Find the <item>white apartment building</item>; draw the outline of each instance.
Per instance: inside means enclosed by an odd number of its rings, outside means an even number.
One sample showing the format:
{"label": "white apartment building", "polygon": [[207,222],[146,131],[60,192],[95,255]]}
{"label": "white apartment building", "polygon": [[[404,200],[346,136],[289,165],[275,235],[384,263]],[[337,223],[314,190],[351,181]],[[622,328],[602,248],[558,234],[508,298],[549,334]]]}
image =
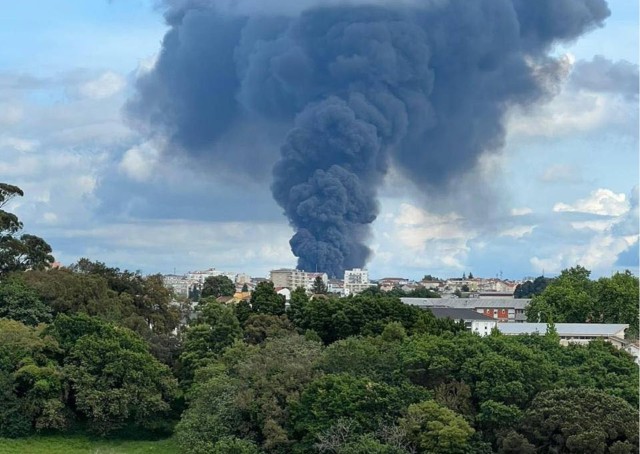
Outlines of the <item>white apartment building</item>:
{"label": "white apartment building", "polygon": [[328,275],[324,273],[307,272],[303,270],[291,269],[278,269],[270,271],[270,279],[276,288],[288,288],[294,290],[299,287],[301,287],[307,290],[311,290],[313,286],[315,279],[319,276],[327,287],[328,281]]}
{"label": "white apartment building", "polygon": [[371,286],[372,284],[369,282],[368,271],[364,269],[355,268],[351,270],[345,270],[344,277],[344,295],[346,296],[360,293]]}
{"label": "white apartment building", "polygon": [[185,276],[173,275],[163,275],[163,281],[165,286],[172,289],[175,294],[181,296],[188,296],[190,284]]}
{"label": "white apartment building", "polygon": [[220,271],[213,268],[202,271],[198,271],[188,272],[186,276],[189,281],[193,284],[203,284],[207,277],[221,276],[225,276],[229,278],[233,282],[237,281],[236,280],[237,273]]}

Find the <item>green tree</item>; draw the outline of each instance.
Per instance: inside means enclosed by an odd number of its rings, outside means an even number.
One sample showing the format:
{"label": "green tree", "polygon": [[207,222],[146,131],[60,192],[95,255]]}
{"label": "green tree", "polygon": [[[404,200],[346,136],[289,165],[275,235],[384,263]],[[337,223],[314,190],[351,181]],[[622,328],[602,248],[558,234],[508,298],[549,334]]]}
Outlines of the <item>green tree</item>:
{"label": "green tree", "polygon": [[133,329],[140,334],[148,338],[145,331],[157,334],[168,334],[176,328],[180,319],[180,312],[178,308],[171,306],[172,295],[170,290],[164,286],[162,275],[158,274],[147,276],[142,276],[139,271],[134,272],[127,270],[123,271],[118,268],[111,268],[100,262],[93,262],[83,257],[71,269],[75,275],[91,277],[105,280],[110,291],[114,292],[127,308],[125,317],[134,317],[125,326]]}
{"label": "green tree", "polygon": [[447,454],[466,453],[469,446],[470,439],[474,431],[462,416],[458,415],[450,409],[441,406],[433,401],[425,401],[409,406],[406,417],[400,419],[400,427],[405,430],[409,439],[423,452],[438,454]]}
{"label": "green tree", "polygon": [[540,295],[534,296],[526,311],[528,321],[539,321],[544,322],[553,321],[557,323],[582,323],[597,320],[597,302],[593,282],[589,279],[590,271],[580,266],[561,271],[560,276],[550,283]]}
{"label": "green tree", "polygon": [[406,330],[400,322],[389,322],[385,327],[381,335],[383,341],[388,342],[401,342],[405,340],[407,336]]}
{"label": "green tree", "polygon": [[248,285],[245,283],[242,285],[241,292],[248,292],[249,290]]}
{"label": "green tree", "polygon": [[422,281],[437,282],[441,281],[440,279],[429,274],[428,274],[423,277]]}
{"label": "green tree", "polygon": [[23,271],[29,269],[43,269],[48,267],[54,262],[54,258],[51,254],[52,248],[41,238],[28,234],[19,235],[24,226],[15,215],[2,209],[13,197],[24,196],[23,192],[19,187],[4,183],[0,183],[0,277],[14,271]]}
{"label": "green tree", "polygon": [[240,385],[238,381],[228,376],[222,371],[218,371],[218,374],[199,384],[195,396],[176,427],[176,438],[182,452],[190,454],[208,454],[213,452],[217,443],[230,437],[243,421],[238,408],[233,404]]}
{"label": "green tree", "polygon": [[59,367],[50,357],[59,352],[58,343],[51,337],[43,334],[43,326],[31,327],[14,320],[0,319],[0,383],[2,387],[0,393],[0,436],[11,437],[18,437],[27,435],[35,429],[65,429],[69,422],[69,416],[64,405],[64,389],[63,376]]}
{"label": "green tree", "polygon": [[142,339],[133,332],[86,316],[71,316],[59,315],[48,332],[58,340],[65,353],[63,372],[69,388],[69,401],[73,403],[74,410],[86,420],[90,429],[95,432],[105,434],[125,426],[131,425],[148,429],[166,429],[167,419],[171,409],[170,405],[176,395],[177,385],[167,366],[160,363],[148,352],[148,348]]}
{"label": "green tree", "polygon": [[326,285],[323,280],[321,276],[316,276],[316,277],[313,284],[312,291],[313,294],[326,294],[328,290]]}
{"label": "green tree", "polygon": [[240,323],[240,324],[244,324],[249,317],[253,313],[252,311],[251,304],[246,300],[242,300],[233,306],[234,312],[236,316]]}
{"label": "green tree", "polygon": [[237,340],[242,338],[242,329],[232,307],[212,301],[205,305],[199,318],[199,323],[188,328],[185,334],[183,349],[180,360],[183,377],[189,382],[195,370],[208,364],[226,348],[230,346]]}
{"label": "green tree", "polygon": [[291,294],[287,315],[292,322],[296,327],[300,329],[304,322],[304,311],[309,301],[306,291],[303,287],[297,287]]}
{"label": "green tree", "polygon": [[638,330],[639,308],[638,301],[640,301],[639,289],[640,287],[638,277],[634,276],[631,272],[626,271],[623,273],[616,273],[609,278],[604,277],[595,282],[595,292],[597,300],[598,321],[605,323],[625,323],[630,325],[626,335],[632,339],[638,339]]}
{"label": "green tree", "polygon": [[548,284],[554,280],[551,278],[545,278],[544,276],[540,276],[531,281],[526,281],[522,283],[517,285],[514,294],[514,298],[530,298],[537,295],[540,295],[548,285]]}
{"label": "green tree", "polygon": [[335,342],[326,348],[319,363],[319,368],[327,374],[348,374],[354,377],[371,379],[376,382],[397,385],[408,382],[402,370],[402,363],[400,357],[401,346],[398,342],[388,343],[378,339],[359,337],[351,337]]}
{"label": "green tree", "polygon": [[280,337],[289,335],[295,332],[295,327],[285,315],[278,316],[263,314],[252,314],[243,325],[245,341],[251,344],[260,344],[269,338]]}
{"label": "green tree", "polygon": [[472,399],[472,392],[471,387],[462,381],[454,381],[442,383],[434,388],[434,400],[438,403],[463,416],[470,420],[474,417],[474,411]]}
{"label": "green tree", "polygon": [[212,451],[208,451],[214,454],[260,454],[259,450],[253,442],[243,439],[235,437],[224,437],[217,442],[213,447]]}
{"label": "green tree", "polygon": [[206,278],[203,284],[200,297],[205,298],[211,296],[216,298],[222,296],[233,296],[235,293],[235,285],[231,279],[226,276],[221,275],[217,276],[210,276]]}
{"label": "green tree", "polygon": [[408,297],[421,298],[441,298],[441,295],[437,292],[426,288],[420,285],[419,287],[411,291],[407,295]]}
{"label": "green tree", "polygon": [[560,389],[544,392],[537,396],[524,414],[519,430],[537,449],[541,453],[552,453],[587,452],[596,454],[610,452],[621,452],[638,453],[638,411],[625,401],[598,390],[574,388],[575,389]]}
{"label": "green tree", "polygon": [[218,357],[218,361],[198,371],[192,390],[189,394],[192,399],[189,407],[177,428],[177,437],[187,453],[199,453],[212,452],[213,446],[227,436],[257,441],[264,450],[272,452],[290,452],[292,442],[287,430],[287,425],[291,420],[290,407],[295,405],[301,393],[320,373],[315,366],[321,351],[321,345],[296,334],[289,336],[269,339],[260,347],[248,346],[243,343],[235,344]]}
{"label": "green tree", "polygon": [[263,281],[258,284],[252,293],[250,302],[252,307],[253,312],[258,313],[276,315],[281,315],[285,313],[285,297],[276,293],[273,283],[270,281]]}
{"label": "green tree", "polygon": [[347,374],[324,375],[310,384],[303,392],[298,403],[294,406],[291,419],[293,426],[293,434],[302,441],[300,449],[309,449],[318,436],[328,430],[335,422],[342,418],[349,418],[354,422],[356,434],[375,432],[382,424],[395,420],[409,404],[425,398],[427,394],[424,390],[409,385],[393,386],[382,383],[378,383],[366,378],[358,378]]}
{"label": "green tree", "polygon": [[509,431],[505,436],[501,437],[498,442],[498,454],[536,454],[536,447],[530,443],[524,436],[514,431]]}
{"label": "green tree", "polygon": [[7,318],[19,321],[25,324],[34,326],[43,323],[47,323],[51,321],[51,311],[49,307],[40,300],[35,290],[26,285],[19,275],[14,275],[0,281],[0,317]]}

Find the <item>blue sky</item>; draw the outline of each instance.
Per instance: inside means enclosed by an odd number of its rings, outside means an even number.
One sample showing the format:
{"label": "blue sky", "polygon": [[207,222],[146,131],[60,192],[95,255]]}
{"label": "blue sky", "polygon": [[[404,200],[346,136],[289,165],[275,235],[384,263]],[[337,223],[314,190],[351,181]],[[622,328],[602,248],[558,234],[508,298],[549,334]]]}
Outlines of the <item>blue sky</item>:
{"label": "blue sky", "polygon": [[[49,0],[25,0],[5,4],[0,19],[0,39],[5,43],[0,52],[0,179],[21,186],[26,196],[9,206],[24,220],[25,230],[42,236],[52,244],[56,257],[66,265],[83,256],[147,273],[195,270],[212,267],[264,276],[270,269],[296,264],[287,244],[292,231],[268,192],[268,181],[252,181],[232,173],[214,176],[183,158],[168,159],[131,129],[122,116],[122,107],[131,94],[136,75],[152,65],[167,27],[152,1],[127,0],[72,2]],[[454,276],[471,271],[476,275],[517,278],[556,273],[567,267],[582,263],[598,277],[626,267],[638,272],[638,91],[586,87],[574,75],[582,62],[629,63],[625,68],[638,71],[638,2],[623,0],[609,1],[612,14],[605,26],[569,45],[553,49],[556,56],[564,55],[571,70],[554,100],[525,112],[510,112],[505,149],[484,158],[476,172],[460,181],[459,190],[437,204],[405,183],[400,176],[391,171],[381,195],[381,213],[375,224],[371,244],[376,254],[367,265],[373,278],[394,275],[419,278],[426,274]],[[504,214],[490,223],[482,223],[476,215],[456,209],[464,199],[480,213],[494,203],[506,208]],[[486,196],[474,201],[479,187]]]}

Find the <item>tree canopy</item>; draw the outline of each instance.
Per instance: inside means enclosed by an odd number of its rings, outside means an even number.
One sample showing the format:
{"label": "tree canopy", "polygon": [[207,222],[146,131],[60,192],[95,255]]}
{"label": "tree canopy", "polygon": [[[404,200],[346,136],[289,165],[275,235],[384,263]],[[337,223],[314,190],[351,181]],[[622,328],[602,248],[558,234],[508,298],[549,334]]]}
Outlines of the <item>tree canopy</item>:
{"label": "tree canopy", "polygon": [[43,269],[49,267],[54,261],[50,245],[40,237],[26,233],[19,235],[24,226],[17,216],[2,209],[13,197],[24,196],[23,192],[19,187],[0,182],[0,278],[14,271],[23,271],[29,269]]}
{"label": "tree canopy", "polygon": [[223,275],[217,276],[208,276],[205,280],[202,287],[200,297],[205,298],[211,296],[215,297],[215,298],[223,296],[233,296],[235,292],[235,284],[231,279]]}
{"label": "tree canopy", "polygon": [[534,296],[526,312],[529,321],[580,323],[590,322],[599,323],[623,323],[631,325],[626,336],[638,339],[638,303],[640,299],[638,278],[627,271],[623,273],[616,273],[610,277],[603,277],[595,281],[589,280],[590,272],[581,266],[563,270],[559,276],[548,284],[541,294]]}

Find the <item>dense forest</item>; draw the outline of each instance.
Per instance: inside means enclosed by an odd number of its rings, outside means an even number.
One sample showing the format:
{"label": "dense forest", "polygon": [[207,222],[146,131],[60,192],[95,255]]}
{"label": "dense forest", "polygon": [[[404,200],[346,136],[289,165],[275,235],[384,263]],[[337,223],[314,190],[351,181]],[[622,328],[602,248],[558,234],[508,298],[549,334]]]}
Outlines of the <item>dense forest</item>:
{"label": "dense forest", "polygon": [[[22,437],[36,433],[89,433],[112,437],[129,430],[174,437],[183,453],[335,453],[339,454],[464,453],[638,453],[638,367],[630,355],[603,341],[563,347],[553,329],[543,336],[506,336],[495,332],[483,338],[465,331],[461,323],[437,319],[428,311],[401,303],[397,297],[375,292],[344,298],[308,294],[302,289],[294,290],[288,307],[269,281],[258,284],[249,301],[228,305],[217,302],[218,286],[206,290],[192,313],[164,287],[160,275],[145,276],[84,258],[68,268],[51,269],[51,250],[44,240],[22,234],[22,226],[14,215],[0,211],[0,437]],[[533,299],[530,312],[550,323],[564,321],[607,321],[629,323],[631,336],[637,336],[638,279],[626,272],[592,282],[586,269],[578,267],[566,270]],[[6,184],[0,190],[0,206],[18,191]]]}

